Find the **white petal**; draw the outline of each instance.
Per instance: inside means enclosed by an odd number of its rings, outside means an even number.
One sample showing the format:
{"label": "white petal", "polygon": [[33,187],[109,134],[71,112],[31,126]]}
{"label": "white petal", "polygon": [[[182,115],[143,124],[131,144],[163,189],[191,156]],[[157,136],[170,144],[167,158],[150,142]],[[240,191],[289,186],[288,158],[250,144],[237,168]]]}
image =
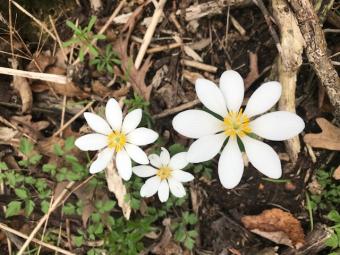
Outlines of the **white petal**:
{"label": "white petal", "polygon": [[149,178],[141,188],[140,193],[141,196],[144,197],[150,197],[154,195],[158,190],[161,182],[160,178],[158,176],[154,176],[154,177]]}
{"label": "white petal", "polygon": [[89,172],[92,174],[98,173],[99,172],[105,169],[109,163],[112,159],[113,158],[114,150],[110,148],[106,148],[98,154],[97,159],[91,164]]}
{"label": "white petal", "polygon": [[231,111],[239,111],[240,108],[242,104],[244,96],[244,84],[243,80],[241,76],[238,72],[231,70],[229,70],[224,72],[221,76],[220,81],[220,88],[224,96],[228,110]]}
{"label": "white petal", "polygon": [[92,130],[98,133],[106,135],[110,134],[112,131],[112,130],[107,122],[101,117],[93,113],[87,112],[86,113],[85,111],[84,116],[88,124]]}
{"label": "white petal", "polygon": [[140,165],[132,168],[133,173],[140,177],[149,177],[155,175],[156,175],[157,171],[158,170],[152,167],[153,166],[144,165]]}
{"label": "white petal", "polygon": [[171,193],[175,196],[178,197],[184,197],[186,193],[184,187],[180,182],[173,178],[169,178],[168,181]]}
{"label": "white petal", "polygon": [[124,148],[127,152],[130,158],[134,161],[139,164],[148,164],[149,162],[148,158],[146,154],[142,149],[137,146],[132,144],[126,143],[124,147]]}
{"label": "white petal", "polygon": [[172,173],[172,177],[176,179],[179,182],[188,182],[193,180],[194,178],[195,177],[191,174],[182,170],[174,170]]}
{"label": "white petal", "polygon": [[187,152],[182,152],[174,155],[170,160],[169,167],[174,170],[179,170],[185,168],[188,164],[189,162],[187,160]]}
{"label": "white petal", "polygon": [[140,123],[142,118],[142,110],[140,109],[135,109],[127,114],[124,119],[122,126],[122,132],[126,134],[137,128],[137,127]]}
{"label": "white petal", "polygon": [[80,150],[87,151],[92,151],[99,150],[107,146],[108,144],[108,140],[107,136],[100,134],[92,133],[94,134],[87,134],[76,139],[75,144]]}
{"label": "white petal", "polygon": [[211,159],[219,153],[223,144],[223,143],[227,137],[224,133],[219,133],[221,134],[210,135],[200,138],[193,143],[191,145],[188,151],[187,156],[187,160],[191,163],[197,163],[206,161]]}
{"label": "white petal", "polygon": [[190,138],[199,138],[203,136],[214,134],[224,129],[222,121],[216,118],[210,114],[204,111],[200,110],[188,110],[180,113],[175,116],[172,122],[174,129],[180,134]]}
{"label": "white petal", "polygon": [[250,122],[250,125],[252,132],[266,139],[277,141],[287,140],[299,134],[304,129],[305,125],[303,120],[299,116],[294,113],[283,111],[279,111],[275,112],[272,112],[265,114]]}
{"label": "white petal", "polygon": [[168,150],[163,147],[160,149],[162,150],[160,154],[160,159],[161,163],[163,166],[167,166],[169,164],[170,160],[170,155],[168,151]]}
{"label": "white petal", "polygon": [[225,100],[223,94],[222,94],[220,89],[212,82],[208,80],[200,78],[196,80],[195,87],[197,95],[199,99],[203,104],[204,106],[213,112],[223,117],[227,116],[227,110]]}
{"label": "white petal", "polygon": [[154,131],[150,129],[146,128],[138,128],[134,130],[127,135],[127,141],[133,144],[140,146],[146,145],[152,143],[157,140],[158,136],[158,134]]}
{"label": "white petal", "polygon": [[148,158],[149,158],[151,165],[152,165],[157,168],[160,168],[162,165],[161,161],[159,156],[155,154],[150,154]]}
{"label": "white petal", "polygon": [[158,189],[158,196],[161,202],[166,202],[168,200],[169,196],[169,186],[166,180],[163,180],[160,184],[159,188]]}
{"label": "white petal", "polygon": [[112,98],[107,102],[105,112],[106,118],[110,125],[111,125],[112,129],[116,131],[120,131],[121,130],[122,122],[122,111],[118,102],[113,98]]}
{"label": "white petal", "polygon": [[222,152],[218,164],[218,170],[219,178],[222,184],[226,188],[231,189],[238,185],[242,177],[244,168],[244,164],[241,152],[237,143],[237,139],[229,138],[229,140]]}
{"label": "white petal", "polygon": [[249,160],[255,168],[265,175],[270,178],[276,179],[281,177],[282,173],[281,164],[279,157],[272,147],[260,141],[254,139],[248,136],[241,138],[245,148],[245,150]]}
{"label": "white petal", "polygon": [[132,172],[132,163],[130,158],[127,152],[123,149],[117,153],[116,158],[116,164],[118,172],[120,176],[123,180],[127,181],[131,178]]}
{"label": "white petal", "polygon": [[251,96],[247,104],[246,108],[244,112],[248,117],[250,117],[263,113],[267,111],[275,105],[279,99],[281,95],[282,88],[279,82],[273,81],[262,84]]}

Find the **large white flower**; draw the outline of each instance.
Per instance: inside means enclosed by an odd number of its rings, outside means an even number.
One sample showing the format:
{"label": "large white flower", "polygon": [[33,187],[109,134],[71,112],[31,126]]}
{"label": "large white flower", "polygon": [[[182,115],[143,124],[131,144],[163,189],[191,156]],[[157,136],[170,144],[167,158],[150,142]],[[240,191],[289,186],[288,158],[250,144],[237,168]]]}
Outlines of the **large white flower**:
{"label": "large white flower", "polygon": [[301,132],[304,128],[304,123],[302,119],[294,113],[283,111],[270,112],[254,119],[255,116],[267,111],[274,106],[279,99],[281,94],[281,87],[280,83],[274,81],[265,83],[256,90],[250,98],[244,112],[241,107],[244,96],[244,85],[242,77],[235,71],[230,70],[224,72],[220,79],[220,87],[216,86],[213,82],[205,79],[198,79],[195,84],[197,96],[206,108],[215,113],[218,117],[201,110],[189,110],[179,113],[173,120],[173,126],[176,131],[185,136],[192,138],[199,138],[190,147],[188,151],[188,161],[192,163],[197,163],[209,160],[219,153],[225,141],[229,138],[226,145],[222,151],[218,165],[218,172],[220,180],[223,186],[227,188],[233,188],[240,182],[244,169],[244,164],[238,142],[242,141],[246,153],[253,166],[265,175],[271,178],[280,178],[282,173],[281,164],[277,153],[268,145],[249,136],[252,133],[269,140],[280,141],[292,138]]}
{"label": "large white flower", "polygon": [[122,111],[118,103],[115,99],[111,98],[107,103],[105,113],[107,122],[101,117],[93,113],[85,112],[84,116],[89,126],[95,133],[88,134],[81,137],[75,141],[75,145],[80,149],[84,151],[90,151],[101,150],[99,153],[97,158],[90,167],[90,173],[94,174],[105,169],[114,156],[116,157],[116,165],[119,175],[125,180],[129,180],[132,174],[132,164],[131,159],[140,164],[148,164],[149,161],[144,151],[138,147],[152,143],[158,138],[158,134],[152,130],[147,128],[136,128],[140,123],[142,116],[142,109],[137,109],[132,111],[127,114],[123,121],[123,116]]}
{"label": "large white flower", "polygon": [[142,177],[150,177],[141,188],[140,193],[142,197],[152,197],[158,190],[158,196],[161,202],[167,201],[169,196],[169,189],[173,195],[177,197],[183,197],[186,193],[184,188],[181,182],[187,182],[193,180],[194,176],[191,174],[180,169],[185,168],[188,164],[186,152],[175,154],[171,159],[169,152],[163,147],[159,157],[157,154],[151,154],[149,157],[151,165],[142,165],[133,167],[133,171],[137,176]]}

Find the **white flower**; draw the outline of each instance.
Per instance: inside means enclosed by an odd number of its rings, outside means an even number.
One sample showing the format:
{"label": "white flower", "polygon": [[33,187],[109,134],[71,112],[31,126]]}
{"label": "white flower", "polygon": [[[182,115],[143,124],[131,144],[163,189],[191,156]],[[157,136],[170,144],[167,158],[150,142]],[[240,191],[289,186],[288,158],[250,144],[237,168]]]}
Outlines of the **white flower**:
{"label": "white flower", "polygon": [[230,70],[223,73],[220,79],[220,86],[218,87],[211,81],[204,79],[198,79],[196,82],[196,92],[199,99],[207,109],[217,114],[217,118],[207,112],[200,110],[189,110],[179,113],[173,120],[173,126],[176,131],[185,136],[192,138],[199,138],[190,147],[188,151],[188,161],[192,163],[197,163],[209,160],[219,153],[225,141],[229,137],[228,141],[221,154],[218,165],[218,172],[220,180],[223,186],[227,188],[233,188],[239,183],[243,174],[244,164],[238,143],[242,141],[246,153],[253,166],[265,175],[271,178],[280,178],[282,173],[280,160],[276,152],[268,145],[249,136],[252,133],[269,140],[280,141],[292,138],[301,132],[304,128],[304,123],[302,119],[294,113],[283,111],[270,112],[254,119],[255,116],[267,111],[276,104],[280,97],[281,93],[281,87],[280,83],[274,81],[265,83],[256,90],[250,98],[244,111],[240,109],[244,96],[244,85],[242,77],[235,71]]}
{"label": "white flower", "polygon": [[158,190],[158,195],[161,202],[167,201],[169,196],[169,189],[173,195],[177,197],[183,197],[186,193],[184,188],[181,182],[187,182],[193,180],[194,176],[191,174],[180,169],[185,168],[188,163],[186,159],[187,157],[186,152],[175,154],[171,159],[169,152],[163,147],[159,157],[157,154],[151,154],[149,157],[151,165],[142,165],[133,167],[133,171],[137,176],[142,177],[150,177],[141,188],[140,193],[142,197],[152,197]]}
{"label": "white flower", "polygon": [[149,161],[144,151],[138,147],[152,143],[158,138],[158,134],[152,130],[147,128],[137,128],[142,118],[142,110],[140,109],[133,110],[126,115],[123,122],[122,111],[118,103],[115,99],[111,98],[107,103],[105,113],[107,122],[101,117],[95,114],[85,111],[84,116],[89,126],[95,133],[85,135],[79,138],[75,141],[75,145],[81,150],[86,151],[90,151],[101,150],[97,158],[90,167],[90,173],[94,174],[105,169],[115,154],[116,156],[116,165],[119,175],[125,180],[129,180],[132,174],[132,164],[131,159],[140,164],[148,164]]}

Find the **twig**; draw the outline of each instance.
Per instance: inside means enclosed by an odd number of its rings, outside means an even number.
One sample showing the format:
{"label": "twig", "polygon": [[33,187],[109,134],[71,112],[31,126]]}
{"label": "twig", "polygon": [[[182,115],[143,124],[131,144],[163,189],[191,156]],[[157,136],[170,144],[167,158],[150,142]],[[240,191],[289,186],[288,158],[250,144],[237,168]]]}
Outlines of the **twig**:
{"label": "twig", "polygon": [[278,51],[281,55],[282,49],[280,43],[279,37],[278,36],[275,30],[272,25],[272,23],[269,12],[268,11],[262,0],[253,0],[253,1],[259,8],[263,14],[264,17],[269,29],[269,31],[273,38],[277,48]]}
{"label": "twig", "polygon": [[135,68],[138,69],[139,69],[145,54],[150,43],[154,33],[159,20],[163,12],[163,9],[165,4],[167,0],[160,0],[157,7],[156,8],[150,24],[147,30],[143,39],[143,42],[137,55],[135,62]]}
{"label": "twig", "polygon": [[63,46],[58,33],[55,26],[54,22],[51,16],[52,15],[49,15],[49,19],[53,30],[55,34],[56,38],[57,41],[61,50],[65,63],[67,60],[67,56],[66,54]]}
{"label": "twig", "polygon": [[[273,13],[276,19],[281,35],[281,41],[282,51],[277,61],[278,71],[278,76],[279,80],[282,85],[282,94],[279,103],[279,110],[282,110],[291,112],[295,112],[296,107],[295,102],[295,96],[297,76],[299,68],[302,63],[302,57],[304,41],[295,18],[289,6],[285,0],[272,0]],[[285,142],[286,148],[290,158],[293,163],[297,161],[299,153],[301,149],[300,144],[299,137],[297,136]]]}
{"label": "twig", "polygon": [[[33,237],[32,241],[40,245],[55,251],[66,255],[75,255],[75,253],[70,252],[58,247],[51,244],[46,243],[34,238]],[[22,238],[27,239],[30,237],[26,235],[14,229],[13,229],[6,225],[2,223],[0,223],[0,228],[7,232],[9,232],[18,236]]]}
{"label": "twig", "polygon": [[335,115],[338,121],[340,120],[340,81],[338,75],[327,54],[327,45],[324,34],[321,27],[317,16],[314,10],[313,6],[309,0],[291,0],[289,3],[294,11],[300,27],[301,32],[306,44],[306,55],[314,70],[325,88],[331,103],[335,109]]}
{"label": "twig", "polygon": [[182,46],[182,43],[176,43],[178,42],[170,44],[169,45],[159,46],[152,48],[146,51],[148,53],[155,53],[160,52],[171,49],[178,48]]}
{"label": "twig", "polygon": [[22,255],[34,237],[42,226],[49,216],[59,205],[59,203],[67,193],[72,186],[73,186],[75,182],[73,181],[71,181],[64,189],[55,200],[52,205],[49,209],[47,213],[42,217],[25,242],[21,248],[18,252],[17,255]]}
{"label": "twig", "polygon": [[55,40],[56,40],[56,38],[52,32],[46,27],[46,25],[41,22],[31,14],[25,9],[17,3],[15,1],[11,0],[12,3],[21,11],[29,17],[39,25],[44,30]]}
{"label": "twig", "polygon": [[153,115],[154,120],[155,119],[159,119],[176,113],[187,109],[192,108],[192,107],[197,105],[201,103],[200,102],[198,99],[196,99],[190,102],[186,103],[185,103],[176,107],[166,110],[159,114]]}
{"label": "twig", "polygon": [[68,81],[67,77],[62,75],[52,74],[43,73],[26,71],[13,69],[11,68],[0,67],[0,74],[10,75],[14,76],[18,76],[27,78],[36,79],[40,80],[53,82],[62,84],[66,84]]}
{"label": "twig", "polygon": [[[66,104],[67,100],[67,96],[64,95],[63,100],[63,106],[62,110],[61,119],[60,127],[63,127],[64,125],[65,116]],[[62,137],[62,130],[60,133],[60,137]]]}
{"label": "twig", "polygon": [[76,119],[82,114],[90,107],[91,107],[94,102],[95,101],[93,101],[89,103],[81,110],[75,115],[67,122],[62,126],[60,128],[57,132],[53,134],[54,137],[58,135],[65,129]]}
{"label": "twig", "polygon": [[183,59],[182,61],[181,59],[181,64],[185,65],[186,66],[192,67],[205,71],[213,73],[216,73],[218,68],[214,66],[198,62],[198,61],[187,60]]}

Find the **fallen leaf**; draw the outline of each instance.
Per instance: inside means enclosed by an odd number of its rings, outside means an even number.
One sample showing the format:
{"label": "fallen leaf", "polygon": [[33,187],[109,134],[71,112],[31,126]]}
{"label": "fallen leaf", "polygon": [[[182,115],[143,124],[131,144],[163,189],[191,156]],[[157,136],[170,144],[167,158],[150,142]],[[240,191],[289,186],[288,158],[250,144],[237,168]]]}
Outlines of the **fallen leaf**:
{"label": "fallen leaf", "polygon": [[128,94],[130,89],[129,88],[128,86],[124,86],[117,90],[112,90],[103,85],[100,81],[97,80],[92,83],[92,89],[93,93],[103,98],[108,97],[119,98]]}
{"label": "fallen leaf", "polygon": [[115,67],[115,73],[124,79],[128,80],[131,84],[134,91],[148,101],[150,97],[152,86],[146,86],[145,82],[145,78],[146,74],[152,63],[151,60],[151,55],[146,59],[141,67],[137,70],[134,65],[132,58],[128,53],[128,42],[136,22],[140,15],[143,10],[145,3],[136,9],[130,17],[123,29],[121,35],[115,43],[113,48],[117,52],[119,57],[121,61],[121,68]]}
{"label": "fallen leaf", "polygon": [[5,143],[9,141],[13,138],[15,137],[15,136],[18,132],[18,131],[11,128],[5,127],[0,127],[0,143]]}
{"label": "fallen leaf", "polygon": [[333,174],[333,178],[336,180],[340,180],[340,164],[336,169]]}
{"label": "fallen leaf", "polygon": [[56,60],[56,58],[52,56],[50,51],[45,51],[43,52],[39,52],[37,56],[37,54],[34,54],[33,58],[26,68],[28,70],[26,71],[39,72],[44,72],[47,66],[54,64]]}
{"label": "fallen leaf", "polygon": [[[13,80],[12,85],[19,93],[22,103],[22,113],[28,112],[31,110],[33,101],[32,92],[29,84],[26,78],[17,76],[13,76]],[[18,63],[16,59],[12,59],[12,67],[13,69],[17,69],[18,65]]]}
{"label": "fallen leaf", "polygon": [[306,134],[304,137],[304,142],[315,148],[321,148],[331,150],[335,150],[339,151],[340,149],[340,128],[339,128],[335,126],[327,120],[323,118],[317,118],[316,121],[320,127],[322,131],[321,133],[315,134]]}
{"label": "fallen leaf", "polygon": [[108,185],[108,189],[115,194],[115,196],[118,202],[118,204],[121,208],[124,216],[127,220],[128,219],[130,218],[131,210],[130,203],[125,201],[125,197],[127,193],[126,188],[123,182],[121,177],[118,174],[115,165],[114,160],[112,160],[109,164],[107,168],[106,174],[106,178]]}
{"label": "fallen leaf", "polygon": [[253,83],[255,81],[259,78],[258,64],[258,60],[257,53],[249,52],[249,67],[250,71],[244,81],[245,87],[245,89],[248,89]]}
{"label": "fallen leaf", "polygon": [[245,216],[241,218],[242,223],[244,224],[246,228],[253,232],[278,244],[283,244],[297,249],[304,244],[304,235],[303,230],[299,221],[291,214],[280,209],[274,208],[275,209],[265,210],[261,214],[253,216]]}

